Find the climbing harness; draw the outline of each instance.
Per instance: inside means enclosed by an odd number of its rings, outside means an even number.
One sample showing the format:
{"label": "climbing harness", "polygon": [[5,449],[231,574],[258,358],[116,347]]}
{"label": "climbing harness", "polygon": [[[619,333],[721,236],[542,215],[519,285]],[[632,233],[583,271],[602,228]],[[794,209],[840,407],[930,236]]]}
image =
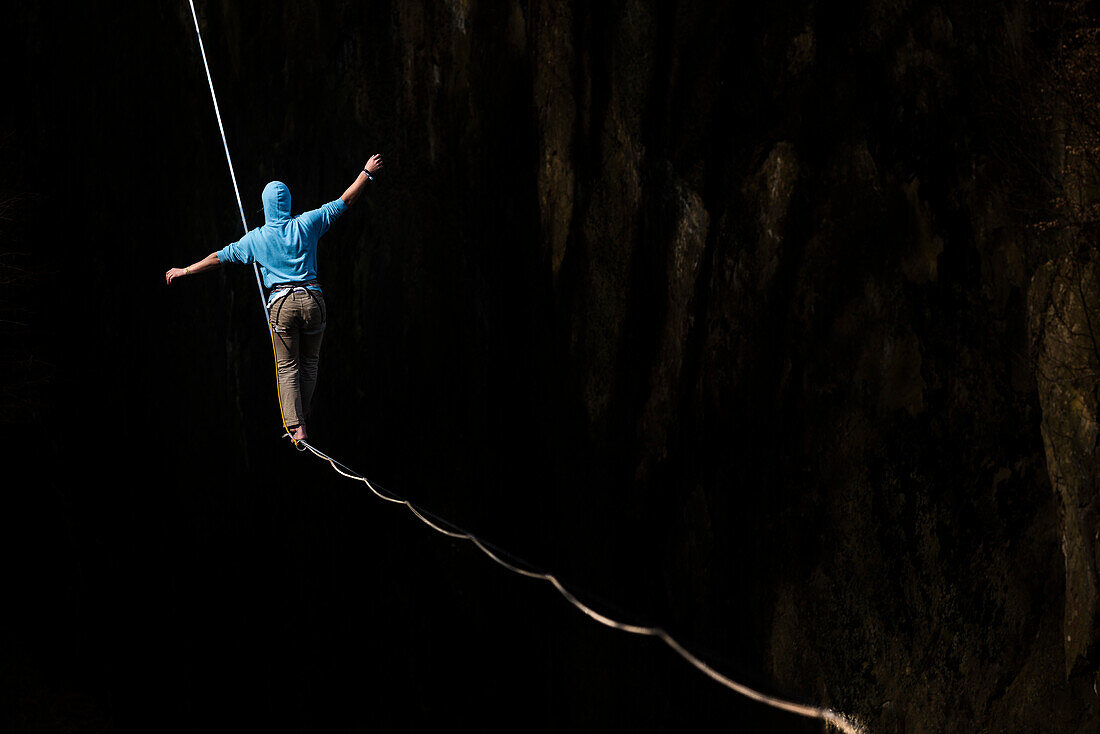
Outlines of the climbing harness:
{"label": "climbing harness", "polygon": [[[690,651],[660,627],[628,624],[614,619],[593,609],[584,603],[552,574],[542,571],[443,519],[383,488],[312,445],[306,440],[293,440],[283,414],[284,437],[290,438],[297,449],[308,451],[331,466],[337,473],[349,479],[361,482],[375,495],[386,502],[403,505],[415,516],[432,529],[450,538],[468,541],[499,565],[521,576],[547,582],[555,588],[565,599],[589,618],[605,626],[631,634],[657,638],[697,669],[719,684],[750,699],[793,714],[820,720],[847,734],[866,734],[865,728],[854,718],[828,708],[793,702],[762,693],[719,672]],[[193,0],[188,0],[194,21],[200,50],[245,233],[248,229],[224,130]],[[258,265],[253,263],[276,362],[276,388],[281,416],[282,408],[273,330]]]}
{"label": "climbing harness", "polygon": [[317,279],[312,279],[307,281],[287,283],[277,283],[272,285],[268,292],[267,301],[269,309],[274,301],[292,292],[300,291],[304,291],[311,294],[323,292]]}

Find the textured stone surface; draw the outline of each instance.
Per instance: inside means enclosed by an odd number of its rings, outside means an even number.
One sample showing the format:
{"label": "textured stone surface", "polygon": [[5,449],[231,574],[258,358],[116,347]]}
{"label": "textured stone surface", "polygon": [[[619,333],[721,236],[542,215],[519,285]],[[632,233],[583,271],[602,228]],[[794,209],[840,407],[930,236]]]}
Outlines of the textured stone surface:
{"label": "textured stone surface", "polygon": [[1096,488],[1097,416],[1096,374],[1100,365],[1092,325],[1098,306],[1095,264],[1079,262],[1073,257],[1045,264],[1034,277],[1030,297],[1032,331],[1037,351],[1036,370],[1043,415],[1042,429],[1048,469],[1058,500],[1062,552],[1065,560],[1066,590],[1063,629],[1065,644],[1067,674],[1096,670],[1097,661],[1097,637],[1100,632],[1097,561],[1098,543],[1097,508],[1100,498]]}

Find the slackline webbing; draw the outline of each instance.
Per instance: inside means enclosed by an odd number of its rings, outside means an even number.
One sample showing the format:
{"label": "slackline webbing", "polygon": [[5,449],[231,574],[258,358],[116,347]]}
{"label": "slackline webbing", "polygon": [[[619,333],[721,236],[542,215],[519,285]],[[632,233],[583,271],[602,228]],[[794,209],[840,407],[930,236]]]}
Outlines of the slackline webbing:
{"label": "slackline webbing", "polygon": [[[386,502],[404,505],[412,514],[433,530],[451,538],[469,541],[494,562],[518,575],[547,582],[555,588],[565,599],[589,618],[607,627],[632,634],[659,639],[694,667],[719,684],[754,701],[801,716],[818,719],[846,734],[867,734],[864,726],[852,717],[829,708],[798,703],[762,693],[719,672],[690,651],[660,627],[636,625],[621,622],[597,611],[584,603],[554,575],[540,570],[468,532],[383,488],[313,446],[307,440],[295,441],[291,438],[297,448],[308,451],[331,466],[338,474],[364,484],[375,495]],[[193,0],[188,0],[195,25],[199,46],[237,202],[245,232],[248,228],[202,38],[201,31]],[[274,338],[258,266],[254,263],[256,278],[269,331]]]}

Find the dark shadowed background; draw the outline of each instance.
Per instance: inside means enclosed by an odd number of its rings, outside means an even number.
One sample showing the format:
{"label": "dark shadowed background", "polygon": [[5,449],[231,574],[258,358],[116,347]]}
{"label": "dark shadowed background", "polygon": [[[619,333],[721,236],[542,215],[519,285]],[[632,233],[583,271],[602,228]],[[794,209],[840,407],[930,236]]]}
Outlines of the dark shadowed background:
{"label": "dark shadowed background", "polygon": [[[875,732],[1097,731],[1100,645],[1096,441],[1100,274],[1096,274],[1097,39],[1094,3],[1016,0],[723,3],[430,0],[296,3],[199,1],[198,11],[249,225],[262,224],[259,191],[272,178],[289,184],[296,213],[337,198],[372,152],[385,154],[385,171],[321,242],[320,269],[330,313],[310,434],[317,445],[385,486],[560,576],[596,607],[628,621],[661,625],[724,672],[764,690],[855,714]],[[234,266],[165,286],[163,275],[237,239],[242,231],[187,2],[89,3],[65,7],[32,1],[6,11],[2,36],[5,87],[0,112],[0,297],[3,376],[2,584],[8,621],[0,640],[0,729],[13,732],[402,731],[821,731],[821,725],[748,702],[705,678],[658,643],[607,630],[582,617],[547,586],[507,574],[466,544],[441,537],[281,439],[270,343],[251,270]]]}

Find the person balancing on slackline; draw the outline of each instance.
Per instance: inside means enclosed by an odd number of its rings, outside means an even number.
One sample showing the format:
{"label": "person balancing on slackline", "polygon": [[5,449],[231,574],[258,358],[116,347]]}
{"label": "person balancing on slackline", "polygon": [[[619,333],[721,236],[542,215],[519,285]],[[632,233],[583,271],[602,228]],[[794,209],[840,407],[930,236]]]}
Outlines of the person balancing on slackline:
{"label": "person balancing on slackline", "polygon": [[306,423],[317,378],[319,352],[326,323],[327,311],[317,272],[317,242],[333,222],[353,204],[375,172],[382,168],[382,156],[376,153],[368,161],[355,180],[339,198],[317,209],[292,217],[290,192],[286,185],[278,181],[269,182],[261,193],[266,224],[248,232],[238,241],[185,268],[172,268],[165,273],[169,285],[176,279],[215,268],[230,262],[245,264],[258,263],[268,295],[267,302],[274,339],[281,406],[286,426],[295,442],[307,439]]}

